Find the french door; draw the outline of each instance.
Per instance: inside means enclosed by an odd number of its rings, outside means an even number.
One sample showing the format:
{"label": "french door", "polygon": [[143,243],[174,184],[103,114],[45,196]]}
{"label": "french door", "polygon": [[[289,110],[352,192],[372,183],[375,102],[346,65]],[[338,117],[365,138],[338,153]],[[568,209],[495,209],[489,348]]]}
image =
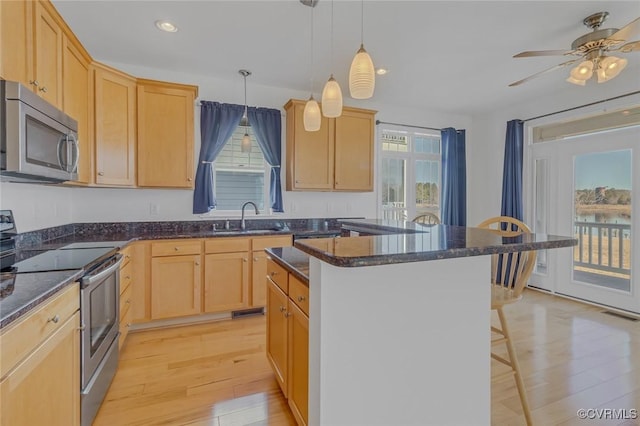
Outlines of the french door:
{"label": "french door", "polygon": [[579,244],[571,249],[550,250],[540,253],[532,284],[555,292],[633,312],[640,313],[640,284],[636,276],[640,269],[639,241],[640,213],[640,128],[636,126],[599,132],[548,142],[534,144],[531,150],[532,154],[532,218],[536,232],[575,236]]}

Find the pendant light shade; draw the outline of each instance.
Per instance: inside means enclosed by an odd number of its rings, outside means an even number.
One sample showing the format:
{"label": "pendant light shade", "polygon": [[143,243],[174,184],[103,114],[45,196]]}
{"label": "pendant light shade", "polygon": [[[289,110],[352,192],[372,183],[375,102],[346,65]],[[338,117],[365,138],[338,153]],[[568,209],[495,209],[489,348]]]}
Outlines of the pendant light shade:
{"label": "pendant light shade", "polygon": [[311,95],[309,99],[305,105],[303,116],[303,122],[305,131],[311,132],[312,131],[318,131],[321,126],[321,113],[319,105],[312,95]]}
{"label": "pendant light shade", "polygon": [[352,62],[349,74],[349,87],[351,97],[355,99],[367,99],[372,97],[375,89],[375,69],[371,57],[364,48],[363,44],[361,44],[360,48],[357,52]]}
{"label": "pendant light shade", "polygon": [[250,136],[249,135],[245,128],[245,133],[242,139],[241,144],[241,152],[244,153],[249,153],[251,150],[251,145],[252,145]]}
{"label": "pendant light shade", "polygon": [[332,73],[325,86],[322,95],[322,113],[325,117],[332,118],[338,117],[342,114],[343,100],[341,89],[339,85],[333,76]]}
{"label": "pendant light shade", "polygon": [[364,0],[361,0],[361,45],[354,58],[351,65],[349,75],[349,88],[351,97],[355,99],[368,99],[372,97],[375,89],[375,70],[372,59],[368,53],[364,48]]}

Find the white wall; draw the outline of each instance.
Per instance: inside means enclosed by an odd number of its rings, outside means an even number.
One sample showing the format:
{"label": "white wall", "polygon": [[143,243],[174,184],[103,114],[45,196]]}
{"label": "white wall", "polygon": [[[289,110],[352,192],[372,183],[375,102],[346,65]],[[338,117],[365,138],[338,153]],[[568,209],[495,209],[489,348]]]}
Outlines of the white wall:
{"label": "white wall", "polygon": [[[472,226],[489,217],[500,215],[504,147],[507,121],[514,119],[526,119],[579,106],[640,90],[640,80],[631,75],[622,75],[618,78],[603,84],[597,84],[591,80],[585,87],[568,84],[563,91],[557,92],[554,96],[534,99],[525,99],[520,103],[473,117],[473,142],[467,143],[468,175],[468,214],[467,223]],[[574,117],[624,105],[638,104],[638,97],[635,96],[600,105],[577,110],[569,115]],[[556,115],[557,120],[566,119],[568,114]],[[528,206],[525,198],[525,212]],[[533,81],[526,84],[537,84]]]}
{"label": "white wall", "polygon": [[73,216],[73,207],[72,194],[74,189],[57,186],[24,184],[20,183],[11,183],[1,182],[0,187],[0,208],[13,210],[17,228],[19,232],[24,232],[71,223]]}
{"label": "white wall", "polygon": [[[24,185],[2,183],[2,208],[13,208],[19,222],[21,232],[72,222],[120,221],[199,220],[199,216],[192,214],[192,190],[84,188],[66,188],[29,185],[29,191],[20,190]],[[293,192],[287,192],[284,188],[286,172],[283,160],[282,177],[285,214],[279,217],[339,217],[350,216],[375,217],[377,212],[377,193]],[[137,77],[199,85],[199,100],[206,100],[242,104],[244,100],[243,80],[234,69],[223,79],[215,77],[173,72],[115,63],[108,64]],[[373,109],[379,111],[376,118],[380,120],[433,127],[453,127],[470,129],[471,117],[436,111],[410,109],[376,103],[375,99],[367,101],[355,101],[345,96],[345,105]],[[279,109],[291,98],[306,99],[310,94],[285,88],[262,86],[252,83],[250,76],[247,82],[248,104]],[[194,163],[199,153],[200,142],[199,121],[199,109],[196,105],[195,124],[195,142]],[[285,119],[283,110],[283,159],[285,158]],[[226,213],[214,212],[211,215],[229,217]],[[152,203],[155,207],[156,214],[151,213]],[[26,223],[21,215],[29,215]],[[474,132],[468,131],[469,141]],[[343,93],[348,94],[348,89],[343,87]]]}

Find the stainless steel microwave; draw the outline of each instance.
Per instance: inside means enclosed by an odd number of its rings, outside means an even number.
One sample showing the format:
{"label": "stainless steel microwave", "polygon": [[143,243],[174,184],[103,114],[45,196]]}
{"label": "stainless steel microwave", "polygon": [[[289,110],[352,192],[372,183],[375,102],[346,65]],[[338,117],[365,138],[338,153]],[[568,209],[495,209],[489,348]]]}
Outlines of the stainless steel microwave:
{"label": "stainless steel microwave", "polygon": [[79,150],[77,136],[77,121],[67,115],[19,83],[1,80],[0,85],[0,172],[3,181],[24,181],[59,182],[76,180],[79,157]]}

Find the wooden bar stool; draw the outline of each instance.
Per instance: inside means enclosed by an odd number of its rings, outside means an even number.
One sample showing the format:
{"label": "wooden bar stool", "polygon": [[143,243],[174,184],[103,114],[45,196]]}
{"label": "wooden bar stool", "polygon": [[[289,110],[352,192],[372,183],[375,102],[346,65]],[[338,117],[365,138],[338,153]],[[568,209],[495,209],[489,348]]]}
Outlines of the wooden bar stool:
{"label": "wooden bar stool", "polygon": [[415,217],[415,218],[411,221],[415,223],[426,224],[441,224],[440,220],[435,214],[431,213],[426,213]]}
{"label": "wooden bar stool", "polygon": [[[536,251],[527,251],[492,255],[491,270],[491,280],[492,290],[491,309],[497,311],[501,329],[491,326],[491,332],[502,337],[492,338],[491,347],[505,343],[507,349],[508,360],[492,352],[491,357],[495,360],[504,364],[512,369],[504,374],[513,374],[517,386],[527,425],[532,425],[532,420],[525,389],[515,351],[507,326],[506,319],[502,307],[520,300],[525,286],[534,268],[537,255]],[[512,237],[531,232],[529,228],[522,222],[511,217],[501,216],[488,219],[479,224],[478,227],[488,229],[504,237]],[[497,380],[504,375],[492,377]]]}

